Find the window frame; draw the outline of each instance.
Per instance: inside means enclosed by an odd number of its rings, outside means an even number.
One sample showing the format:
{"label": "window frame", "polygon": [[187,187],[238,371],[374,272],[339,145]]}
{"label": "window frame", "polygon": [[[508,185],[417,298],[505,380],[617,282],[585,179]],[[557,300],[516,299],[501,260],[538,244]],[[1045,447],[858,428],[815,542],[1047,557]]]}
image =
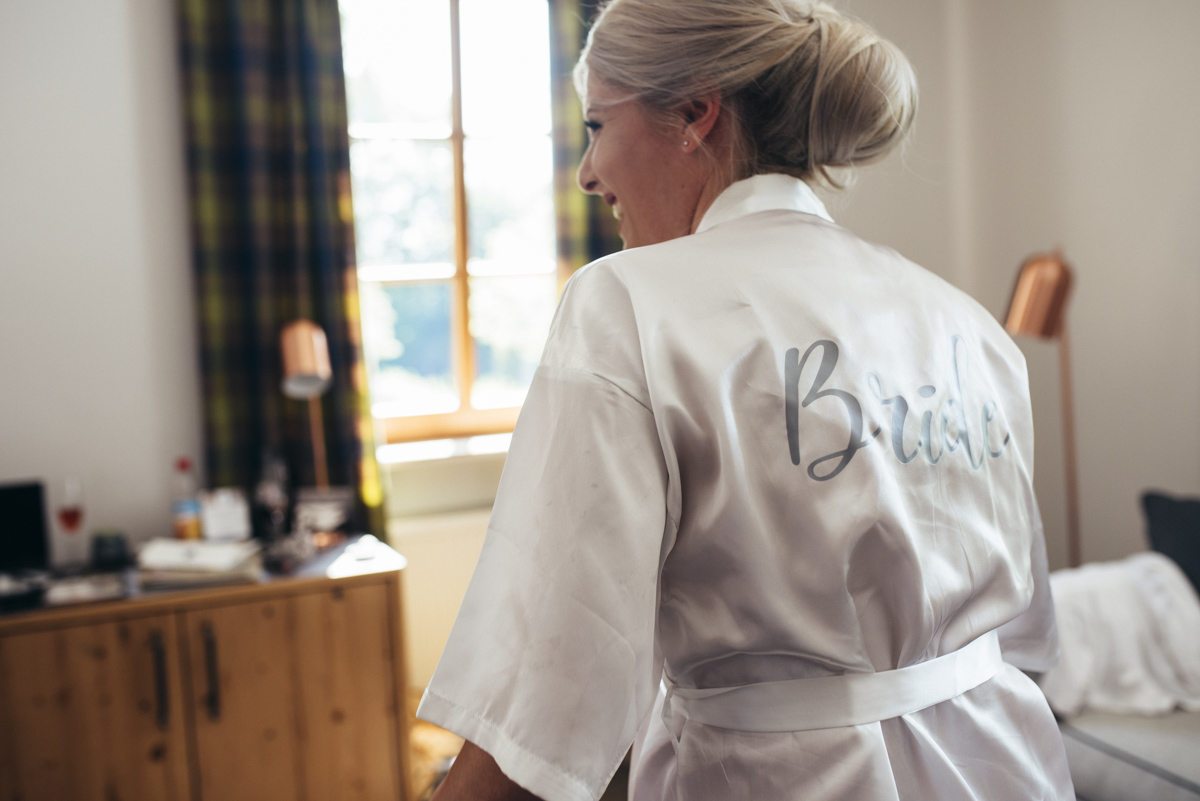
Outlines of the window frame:
{"label": "window frame", "polygon": [[[471,393],[475,379],[476,365],[474,341],[470,331],[469,227],[465,169],[465,140],[462,101],[462,68],[459,0],[448,0],[450,17],[451,71],[452,78],[451,131],[448,139],[411,139],[407,141],[450,142],[453,170],[453,214],[455,271],[453,277],[445,279],[451,283],[454,292],[451,310],[451,359],[460,401],[458,410],[443,413],[372,418],[382,433],[383,443],[392,444],[447,438],[457,438],[513,432],[521,406],[478,410],[471,405]],[[421,284],[429,279],[370,280],[380,286]],[[559,293],[569,274],[559,257],[556,272]],[[350,143],[372,141],[375,137],[353,136],[353,126],[348,134]]]}

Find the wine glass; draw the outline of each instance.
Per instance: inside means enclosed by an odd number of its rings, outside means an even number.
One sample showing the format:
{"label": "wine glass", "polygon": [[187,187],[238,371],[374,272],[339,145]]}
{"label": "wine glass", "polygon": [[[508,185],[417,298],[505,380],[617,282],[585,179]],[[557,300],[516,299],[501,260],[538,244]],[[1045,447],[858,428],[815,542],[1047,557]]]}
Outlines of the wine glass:
{"label": "wine glass", "polygon": [[55,562],[61,568],[75,569],[86,560],[86,544],[83,537],[79,536],[84,527],[85,507],[83,487],[79,477],[67,476],[57,486],[57,492],[52,495],[55,523],[60,536],[56,550]]}
{"label": "wine glass", "polygon": [[74,477],[68,477],[63,481],[62,490],[57,509],[57,516],[58,522],[63,532],[69,535],[75,535],[82,527],[84,509],[83,494],[81,481]]}

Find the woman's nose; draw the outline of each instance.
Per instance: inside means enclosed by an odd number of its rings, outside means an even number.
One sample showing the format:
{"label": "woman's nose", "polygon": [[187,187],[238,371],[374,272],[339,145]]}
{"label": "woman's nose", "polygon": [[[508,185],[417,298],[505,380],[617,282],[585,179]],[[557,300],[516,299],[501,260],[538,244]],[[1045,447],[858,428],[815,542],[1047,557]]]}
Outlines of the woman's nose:
{"label": "woman's nose", "polygon": [[591,163],[591,148],[589,147],[580,163],[577,173],[577,181],[578,185],[583,192],[590,194],[600,194],[599,181],[592,170]]}

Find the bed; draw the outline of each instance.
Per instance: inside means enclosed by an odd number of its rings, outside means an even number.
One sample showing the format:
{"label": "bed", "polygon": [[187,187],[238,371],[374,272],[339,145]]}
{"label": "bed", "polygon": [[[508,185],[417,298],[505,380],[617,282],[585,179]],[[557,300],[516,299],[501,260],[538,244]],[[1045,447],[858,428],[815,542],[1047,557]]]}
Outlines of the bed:
{"label": "bed", "polygon": [[1058,718],[1077,795],[1081,801],[1200,801],[1200,594],[1200,500],[1180,499],[1149,492],[1143,498],[1152,550],[1115,562],[1091,564],[1051,574],[1062,657],[1057,666],[1037,679]]}
{"label": "bed", "polygon": [[1193,801],[1200,798],[1200,712],[1176,711],[1157,716],[1144,716],[1099,712],[1088,712],[1060,724],[1070,769],[1079,801]]}

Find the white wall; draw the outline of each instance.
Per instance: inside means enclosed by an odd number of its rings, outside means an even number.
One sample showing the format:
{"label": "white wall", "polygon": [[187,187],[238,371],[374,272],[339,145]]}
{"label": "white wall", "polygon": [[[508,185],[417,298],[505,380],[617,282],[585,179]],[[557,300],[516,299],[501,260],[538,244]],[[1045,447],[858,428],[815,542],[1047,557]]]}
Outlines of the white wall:
{"label": "white wall", "polygon": [[[0,0],[0,319],[0,482],[41,477],[53,491],[67,474],[82,478],[87,505],[86,527],[115,526],[139,539],[167,531],[172,460],[180,454],[199,455],[199,397],[190,278],[181,118],[173,27],[175,4],[153,0]],[[68,540],[54,541],[56,558],[77,554],[64,553]]]}
{"label": "white wall", "polygon": [[[830,204],[836,220],[869,239],[888,244],[974,295],[998,317],[1003,315],[1019,265],[1030,254],[1060,247],[1077,271],[1077,289],[1069,304],[1085,560],[1115,559],[1146,546],[1138,498],[1146,487],[1200,495],[1200,146],[1200,50],[1193,38],[1200,25],[1200,6],[1191,0],[1152,0],[1132,6],[1112,0],[912,0],[845,0],[839,5],[869,21],[910,55],[921,83],[921,109],[915,135],[906,156],[866,170],[853,190]],[[1029,362],[1038,442],[1035,480],[1046,522],[1052,567],[1064,566],[1066,518],[1056,345],[1022,341]]]}
{"label": "white wall", "polygon": [[[1200,492],[1200,357],[1200,146],[1200,51],[1193,36],[1200,27],[1200,6],[1190,0],[1150,0],[1132,6],[1112,0],[1021,0],[1001,4],[975,1],[971,7],[972,90],[968,98],[976,182],[971,197],[977,244],[971,290],[998,315],[1007,302],[1015,266],[1028,252],[1060,246],[1076,270],[1078,288],[1069,307],[1074,369],[1084,560],[1113,559],[1144,547],[1144,529],[1137,498],[1145,488],[1156,487],[1194,495]],[[1061,468],[1056,362],[1052,355],[1030,347],[1040,452],[1048,452],[1054,467]],[[1057,536],[1064,525],[1060,491],[1055,498],[1041,474],[1050,466],[1039,456],[1039,479],[1048,525]]]}

